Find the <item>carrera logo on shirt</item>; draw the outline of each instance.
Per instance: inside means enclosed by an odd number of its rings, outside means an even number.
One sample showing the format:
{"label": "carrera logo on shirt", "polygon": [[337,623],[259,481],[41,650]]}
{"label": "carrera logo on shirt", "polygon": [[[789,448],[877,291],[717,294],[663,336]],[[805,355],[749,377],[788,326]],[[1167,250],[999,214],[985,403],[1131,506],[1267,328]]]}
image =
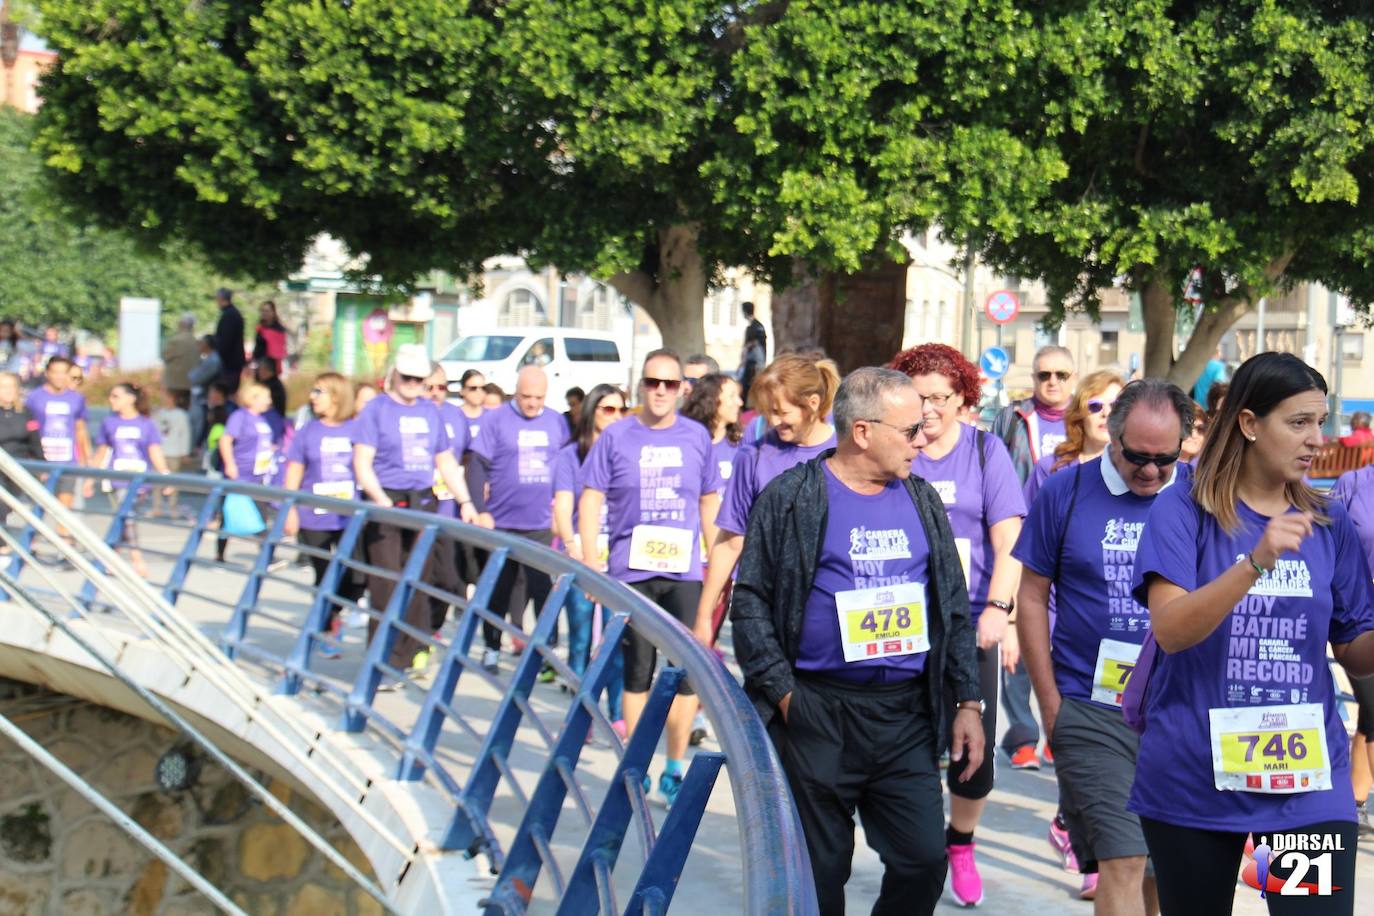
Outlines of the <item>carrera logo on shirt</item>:
{"label": "carrera logo on shirt", "polygon": [[1144,521],[1130,522],[1120,518],[1107,520],[1101,545],[1106,550],[1116,550],[1134,553],[1144,528]]}
{"label": "carrera logo on shirt", "polygon": [[905,559],[911,557],[909,538],[903,529],[869,529],[864,526],[858,526],[850,530],[850,558],[855,561],[866,560],[872,561],[894,559]]}
{"label": "carrera logo on shirt", "polygon": [[647,446],[641,446],[639,461],[639,467],[644,468],[660,468],[683,467],[684,463],[682,449],[677,446]]}
{"label": "carrera logo on shirt", "polygon": [[546,431],[537,429],[526,429],[518,431],[517,438],[517,445],[520,447],[545,447],[549,445],[549,438]]}
{"label": "carrera logo on shirt", "polygon": [[346,437],[328,436],[320,438],[320,448],[321,452],[332,452],[343,453],[352,451],[352,441]]}
{"label": "carrera logo on shirt", "polygon": [[412,433],[429,434],[430,428],[427,419],[419,416],[403,416],[398,418],[398,430],[402,433]]}
{"label": "carrera logo on shirt", "polygon": [[132,426],[121,426],[116,429],[115,434],[115,439],[131,439],[138,440],[142,438],[142,432],[138,427]]}
{"label": "carrera logo on shirt", "polygon": [[951,505],[956,503],[957,499],[957,482],[953,480],[932,480],[928,481],[939,495],[942,501],[946,505]]}
{"label": "carrera logo on shirt", "polygon": [[[1284,560],[1280,559],[1273,570],[1266,572],[1262,576],[1248,592],[1252,595],[1264,595],[1286,597],[1312,597],[1311,574],[1304,560]],[[1242,554],[1235,559],[1240,562],[1246,559],[1246,555]]]}
{"label": "carrera logo on shirt", "polygon": [[65,402],[59,401],[53,401],[46,404],[45,411],[48,414],[71,414],[71,406]]}

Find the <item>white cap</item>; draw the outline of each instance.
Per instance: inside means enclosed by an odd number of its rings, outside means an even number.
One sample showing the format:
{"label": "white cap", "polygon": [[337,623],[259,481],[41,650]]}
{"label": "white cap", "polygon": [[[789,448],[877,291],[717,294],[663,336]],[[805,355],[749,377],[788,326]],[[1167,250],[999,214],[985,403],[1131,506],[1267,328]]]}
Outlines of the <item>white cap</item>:
{"label": "white cap", "polygon": [[425,378],[430,375],[431,363],[424,345],[415,343],[401,345],[397,349],[395,367],[399,374],[414,377]]}

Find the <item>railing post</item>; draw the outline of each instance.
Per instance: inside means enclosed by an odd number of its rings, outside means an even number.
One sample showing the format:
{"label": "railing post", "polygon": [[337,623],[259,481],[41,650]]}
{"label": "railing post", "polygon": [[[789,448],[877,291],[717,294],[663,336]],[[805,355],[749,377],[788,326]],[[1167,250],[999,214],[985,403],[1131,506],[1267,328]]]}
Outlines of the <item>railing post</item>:
{"label": "railing post", "polygon": [[348,697],[341,727],[345,732],[357,732],[363,729],[367,720],[366,710],[370,708],[381,679],[380,666],[389,655],[398,634],[394,625],[397,620],[404,619],[405,609],[414,591],[413,583],[421,577],[430,552],[437,536],[437,525],[428,524],[418,533],[385,611],[368,648],[357,678]]}
{"label": "railing post", "polygon": [[238,647],[245,638],[250,614],[257,602],[261,586],[261,582],[272,562],[276,548],[282,536],[288,515],[295,502],[294,496],[289,496],[281,505],[259,553],[249,574],[241,595],[221,636],[221,646],[226,655],[233,660],[236,656]]}
{"label": "railing post", "polygon": [[222,486],[217,486],[208,492],[191,533],[174,563],[173,568],[163,592],[164,599],[170,604],[175,605],[183,588],[205,532],[213,519],[225,492]]}
{"label": "railing post", "polygon": [[[24,564],[22,554],[31,552],[33,541],[36,535],[36,530],[32,524],[26,524],[17,537],[19,549],[15,550],[9,565],[8,574],[13,578],[18,579]],[[60,472],[55,472],[50,474],[45,486],[49,492],[55,495]],[[36,505],[30,505],[29,509],[37,519],[42,519],[44,515],[42,508]],[[0,590],[0,601],[9,601],[9,595],[4,590]]]}
{"label": "railing post", "polygon": [[[137,476],[127,487],[104,538],[105,543],[113,550],[117,550],[123,538],[125,525],[132,516],[137,501],[138,489],[143,479]],[[88,608],[95,602],[97,591],[94,581],[89,579],[83,585],[77,597]],[[102,563],[95,557],[90,560],[100,574],[108,574]]]}
{"label": "railing post", "polygon": [[322,631],[334,605],[332,598],[338,594],[338,586],[343,576],[351,574],[352,570],[343,561],[352,557],[366,523],[366,509],[354,513],[344,531],[316,588],[315,597],[307,613],[303,629],[285,663],[285,672],[276,692],[286,695],[293,695],[299,691],[303,674],[308,673],[316,637]]}
{"label": "railing post", "polygon": [[[512,677],[511,684],[500,703],[474,762],[467,782],[457,800],[459,807],[468,812],[472,819],[484,821],[502,773],[496,762],[497,755],[504,759],[511,749],[522,715],[517,699],[527,700],[542,665],[542,655],[536,650],[547,645],[574,577],[566,574],[558,578],[546,599],[534,629]],[[466,848],[478,837],[467,835],[471,825],[469,819],[459,819],[451,826],[444,840],[444,848]]]}
{"label": "railing post", "polygon": [[481,619],[476,608],[489,609],[491,596],[505,563],[509,561],[509,549],[501,548],[491,553],[457,627],[454,639],[424,700],[415,724],[408,737],[398,769],[397,779],[404,781],[420,780],[424,772],[423,759],[433,752],[444,722],[444,714],[441,707],[451,701]]}
{"label": "railing post", "polygon": [[679,882],[708,801],[720,771],[727,761],[725,755],[717,752],[699,752],[693,757],[678,795],[664,822],[657,841],[646,860],[623,916],[644,916],[646,901],[652,901],[651,912],[659,913],[667,911]]}

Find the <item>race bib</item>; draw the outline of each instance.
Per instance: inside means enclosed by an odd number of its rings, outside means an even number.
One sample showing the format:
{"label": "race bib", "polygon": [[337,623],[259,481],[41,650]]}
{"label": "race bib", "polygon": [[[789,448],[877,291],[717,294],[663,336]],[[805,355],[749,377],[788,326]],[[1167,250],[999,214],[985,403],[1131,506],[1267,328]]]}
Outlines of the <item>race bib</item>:
{"label": "race bib", "polygon": [[695,531],[655,525],[638,525],[633,528],[628,565],[632,569],[655,572],[680,573],[687,572],[691,565],[691,554],[695,539]]}
{"label": "race bib", "polygon": [[[354,482],[349,480],[342,481],[321,481],[312,485],[311,490],[314,495],[331,498],[346,500],[351,500],[355,498],[356,491]],[[313,506],[313,514],[318,515],[330,514],[331,510]]]}
{"label": "race bib", "polygon": [[115,458],[111,464],[112,470],[136,473],[140,473],[147,470],[147,462],[138,458]]}
{"label": "race bib", "polygon": [[1265,794],[1289,794],[1332,789],[1322,704],[1317,703],[1303,704],[1209,709],[1211,751],[1216,789],[1227,791],[1244,791]]}
{"label": "race bib", "polygon": [[45,460],[51,462],[70,462],[74,460],[73,441],[69,438],[43,436],[40,441]]}
{"label": "race bib", "polygon": [[971,539],[965,538],[956,538],[955,543],[961,564],[967,588],[971,589],[972,585],[971,580]]}
{"label": "race bib", "polygon": [[272,471],[273,455],[272,451],[260,451],[255,454],[252,476],[257,477],[262,477],[267,475]]}
{"label": "race bib", "polygon": [[865,589],[859,589],[836,592],[835,599],[845,661],[850,662],[915,654],[928,651],[930,647],[927,629],[926,592],[924,583],[915,582]]}
{"label": "race bib", "polygon": [[438,500],[443,501],[450,501],[455,498],[447,485],[437,467],[434,473],[432,491]]}
{"label": "race bib", "polygon": [[1092,701],[1120,708],[1126,685],[1134,669],[1141,650],[1141,645],[1103,638],[1100,643],[1093,677],[1091,697]]}

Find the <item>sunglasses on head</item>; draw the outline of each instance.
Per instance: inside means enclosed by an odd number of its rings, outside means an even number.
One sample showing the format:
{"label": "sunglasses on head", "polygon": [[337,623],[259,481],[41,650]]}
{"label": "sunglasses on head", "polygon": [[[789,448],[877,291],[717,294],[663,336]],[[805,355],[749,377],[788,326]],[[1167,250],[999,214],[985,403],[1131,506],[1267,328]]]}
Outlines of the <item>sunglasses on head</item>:
{"label": "sunglasses on head", "polygon": [[624,415],[626,407],[611,405],[601,404],[595,409],[600,413],[604,415]]}
{"label": "sunglasses on head", "polygon": [[1086,406],[1089,414],[1097,414],[1110,409],[1111,403],[1098,398],[1088,399]]}
{"label": "sunglasses on head", "polygon": [[1067,382],[1071,377],[1073,373],[1070,371],[1059,370],[1055,371],[1037,371],[1035,374],[1036,379],[1041,383],[1050,381],[1052,377],[1056,377],[1060,382]]}
{"label": "sunglasses on head", "polygon": [[1141,467],[1152,464],[1161,469],[1173,464],[1178,460],[1181,454],[1181,449],[1165,454],[1153,454],[1137,452],[1122,445],[1121,450],[1122,457],[1134,466]]}
{"label": "sunglasses on head", "polygon": [[648,377],[641,378],[641,384],[647,389],[653,390],[661,387],[665,389],[669,392],[676,392],[682,387],[682,379],[663,379]]}
{"label": "sunglasses on head", "polygon": [[401,373],[402,374],[398,374],[398,381],[404,383],[419,384],[425,382],[425,377],[421,376],[413,376]]}

